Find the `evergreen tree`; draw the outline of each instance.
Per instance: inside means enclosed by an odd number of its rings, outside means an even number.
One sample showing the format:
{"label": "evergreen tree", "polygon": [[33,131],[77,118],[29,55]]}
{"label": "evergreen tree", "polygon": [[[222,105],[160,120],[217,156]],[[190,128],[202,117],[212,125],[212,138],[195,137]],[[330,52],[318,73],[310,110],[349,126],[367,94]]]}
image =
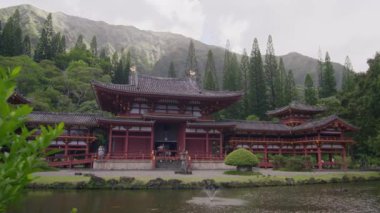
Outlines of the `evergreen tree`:
{"label": "evergreen tree", "polygon": [[23,54],[23,45],[22,32],[20,22],[20,14],[18,10],[16,10],[12,16],[11,15],[5,25],[1,35],[2,45],[1,54],[7,56],[15,56]]}
{"label": "evergreen tree", "polygon": [[2,23],[0,19],[0,56],[2,53],[3,48],[2,45]]}
{"label": "evergreen tree", "polygon": [[287,105],[291,102],[295,100],[297,100],[297,93],[296,86],[293,73],[292,70],[289,70],[287,76],[287,78],[285,88],[285,105]]}
{"label": "evergreen tree", "polygon": [[254,114],[261,118],[265,117],[265,113],[267,110],[267,101],[265,81],[265,77],[263,68],[262,57],[259,47],[257,39],[255,37],[253,44],[250,60],[250,71],[248,76],[250,84],[248,92],[250,114]]}
{"label": "evergreen tree", "polygon": [[211,50],[209,50],[207,59],[206,66],[204,74],[203,88],[207,90],[218,90],[218,86],[216,74],[216,70],[214,61],[213,54]]}
{"label": "evergreen tree", "polygon": [[223,88],[224,90],[233,91],[240,90],[241,88],[241,82],[240,69],[236,54],[232,53],[230,55],[229,64],[227,68],[226,72],[224,72],[224,77],[223,75],[224,83]]}
{"label": "evergreen tree", "polygon": [[128,51],[126,56],[123,61],[123,76],[122,83],[124,84],[128,84],[129,82],[130,70],[132,66],[131,55],[132,54]]}
{"label": "evergreen tree", "polygon": [[57,33],[53,36],[51,49],[52,53],[53,58],[54,57],[65,52],[65,39],[63,35],[61,37],[61,33]]}
{"label": "evergreen tree", "polygon": [[320,96],[323,98],[334,96],[336,93],[336,87],[335,72],[332,65],[328,52],[326,52],[324,67],[323,72],[323,77],[322,79],[323,83]]}
{"label": "evergreen tree", "polygon": [[304,92],[305,100],[306,103],[311,105],[315,105],[317,102],[317,98],[316,89],[315,91],[313,80],[310,74],[308,73],[305,78],[304,86],[305,86]]}
{"label": "evergreen tree", "polygon": [[198,84],[198,85],[202,85],[201,82],[201,74],[199,70],[196,56],[195,51],[193,40],[190,40],[187,59],[185,69],[185,76],[187,77],[191,77],[191,72],[195,72],[195,76],[194,76]]}
{"label": "evergreen tree", "polygon": [[323,86],[323,68],[324,64],[323,62],[321,49],[319,49],[318,52],[318,68],[317,72],[318,76],[318,83],[317,87],[319,95],[320,97],[321,95],[321,94]]}
{"label": "evergreen tree", "polygon": [[249,58],[245,49],[244,49],[240,63],[240,67],[242,82],[241,80],[242,87],[243,93],[244,91],[244,97],[243,95],[241,107],[243,112],[243,116],[241,117],[247,117],[249,114],[249,99],[248,95],[249,81],[249,75],[250,69]]}
{"label": "evergreen tree", "polygon": [[229,78],[228,80],[229,74],[229,70],[231,66],[230,65],[231,52],[230,51],[230,44],[229,40],[227,40],[225,49],[224,64],[223,71],[223,75],[222,86],[223,90],[226,90],[228,86],[227,86],[229,83]]}
{"label": "evergreen tree", "polygon": [[28,56],[31,57],[31,44],[30,39],[28,35],[27,34],[24,38],[23,43],[23,54]]}
{"label": "evergreen tree", "polygon": [[93,56],[97,56],[98,55],[97,46],[97,41],[96,36],[93,36],[93,37],[90,44],[90,50],[93,55]]}
{"label": "evergreen tree", "polygon": [[37,46],[34,56],[34,57],[36,61],[40,61],[44,59],[51,59],[56,56],[55,55],[53,51],[54,50],[53,45],[53,36],[54,34],[52,21],[52,17],[51,12],[47,17],[47,19],[44,23],[44,25]]}
{"label": "evergreen tree", "polygon": [[87,50],[87,47],[85,43],[84,42],[84,38],[82,34],[80,34],[77,39],[75,46],[76,49],[85,50]]}
{"label": "evergreen tree", "polygon": [[63,36],[62,34],[60,43],[57,54],[60,54],[65,53],[66,49],[66,40],[64,34]]}
{"label": "evergreen tree", "polygon": [[354,73],[352,65],[349,57],[347,56],[346,56],[344,68],[342,76],[342,90],[345,92],[352,90],[354,86]]}
{"label": "evergreen tree", "polygon": [[284,106],[287,104],[285,100],[285,87],[287,78],[287,74],[285,66],[282,58],[280,58],[278,69],[278,76],[276,79],[276,91],[277,95],[276,100],[276,107],[279,107]]}
{"label": "evergreen tree", "polygon": [[178,77],[177,76],[175,68],[173,61],[171,61],[168,72],[168,77],[174,78]]}
{"label": "evergreen tree", "polygon": [[273,110],[276,106],[276,102],[277,96],[276,92],[278,91],[276,88],[276,84],[278,80],[277,78],[279,77],[278,72],[276,57],[275,56],[273,44],[271,35],[269,35],[267,45],[267,47],[265,59],[265,67],[264,65],[265,71],[266,81],[268,89],[268,100],[269,108]]}

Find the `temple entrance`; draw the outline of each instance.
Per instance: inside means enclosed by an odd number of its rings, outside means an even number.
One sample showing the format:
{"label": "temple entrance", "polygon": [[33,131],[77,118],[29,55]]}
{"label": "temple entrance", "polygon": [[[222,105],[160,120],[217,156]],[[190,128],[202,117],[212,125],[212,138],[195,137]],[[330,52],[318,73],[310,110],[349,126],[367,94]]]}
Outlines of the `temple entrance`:
{"label": "temple entrance", "polygon": [[156,156],[162,156],[171,157],[176,156],[178,148],[178,142],[177,144],[178,136],[178,127],[179,126],[174,123],[158,123],[155,125],[154,134],[154,148],[156,152]]}

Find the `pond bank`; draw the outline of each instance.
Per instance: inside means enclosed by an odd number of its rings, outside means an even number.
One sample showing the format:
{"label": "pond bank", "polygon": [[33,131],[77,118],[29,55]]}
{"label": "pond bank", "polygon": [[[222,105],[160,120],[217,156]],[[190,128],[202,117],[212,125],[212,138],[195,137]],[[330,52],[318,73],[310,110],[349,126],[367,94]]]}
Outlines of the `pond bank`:
{"label": "pond bank", "polygon": [[193,175],[180,175],[176,174],[172,171],[159,171],[155,170],[149,171],[105,171],[83,170],[63,170],[55,172],[49,172],[35,173],[33,182],[27,186],[31,189],[125,189],[129,190],[146,189],[201,189],[207,186],[212,185],[216,187],[229,188],[241,188],[271,186],[288,186],[312,184],[339,183],[374,181],[380,181],[380,172],[346,171],[292,172],[277,171],[261,169],[257,171],[263,175],[246,176],[226,175],[223,170],[203,171],[201,170],[193,171]]}

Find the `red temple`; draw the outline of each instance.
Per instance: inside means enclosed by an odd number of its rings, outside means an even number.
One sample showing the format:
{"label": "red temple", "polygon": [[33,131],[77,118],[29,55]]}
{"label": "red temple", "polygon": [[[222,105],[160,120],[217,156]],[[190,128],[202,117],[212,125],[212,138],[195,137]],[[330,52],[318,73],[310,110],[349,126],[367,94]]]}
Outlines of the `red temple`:
{"label": "red temple", "polygon": [[[54,123],[65,122],[65,132],[55,141],[51,145],[49,149],[60,149],[60,153],[48,158],[50,166],[64,166],[87,165],[99,169],[135,169],[174,168],[178,166],[180,153],[185,153],[193,169],[211,169],[226,168],[223,162],[225,156],[234,149],[242,147],[262,156],[260,167],[271,167],[270,157],[275,154],[298,155],[311,155],[316,157],[316,168],[321,169],[334,163],[332,155],[340,155],[345,159],[348,147],[354,142],[352,138],[345,136],[346,132],[356,131],[358,129],[335,115],[316,119],[315,116],[326,109],[297,103],[268,112],[268,116],[279,118],[279,122],[257,121],[213,121],[211,114],[225,108],[239,100],[242,96],[242,92],[218,91],[209,91],[200,89],[195,81],[189,78],[181,79],[154,77],[134,74],[130,78],[130,84],[116,84],[96,82],[91,83],[96,96],[97,103],[102,110],[114,114],[109,117],[89,114],[33,112],[29,117],[28,126],[56,124]],[[104,152],[99,149],[99,145],[104,146]],[[327,156],[328,160],[323,161],[323,156]]]}

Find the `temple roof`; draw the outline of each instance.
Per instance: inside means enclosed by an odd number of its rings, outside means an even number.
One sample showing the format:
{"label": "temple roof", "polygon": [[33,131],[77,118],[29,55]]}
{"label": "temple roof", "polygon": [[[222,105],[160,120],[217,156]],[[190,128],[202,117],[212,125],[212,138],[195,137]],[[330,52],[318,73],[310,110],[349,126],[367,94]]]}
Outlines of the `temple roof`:
{"label": "temple roof", "polygon": [[31,103],[31,101],[19,93],[18,92],[14,92],[8,99],[8,101],[9,103],[17,105],[18,104],[27,104]]}
{"label": "temple roof", "polygon": [[323,128],[328,125],[335,121],[338,121],[352,131],[358,130],[358,128],[350,124],[346,121],[342,119],[335,115],[326,117],[306,122],[298,126],[293,127],[280,123],[275,123],[267,121],[230,121],[236,125],[235,129],[238,130],[248,131],[273,132],[284,132],[293,133],[305,131],[312,131]]}
{"label": "temple roof", "polygon": [[137,80],[130,81],[133,83],[131,84],[121,84],[103,83],[95,81],[92,82],[93,87],[111,91],[114,92],[134,94],[154,95],[165,96],[170,96],[179,98],[183,97],[206,98],[226,98],[230,97],[234,98],[242,96],[243,92],[221,91],[213,91],[203,90],[199,88],[195,81],[193,81],[187,78],[168,78],[148,76],[139,74],[137,76]]}
{"label": "temple roof", "polygon": [[64,122],[64,124],[69,126],[73,125],[90,126],[97,126],[97,115],[93,114],[74,113],[42,112],[33,112],[28,116],[27,123],[30,124],[57,124],[61,122]]}
{"label": "temple roof", "polygon": [[326,109],[322,107],[320,107],[309,105],[304,104],[296,102],[293,102],[288,105],[274,110],[269,111],[265,114],[272,116],[278,116],[284,114],[288,114],[292,112],[302,112],[310,114],[315,114],[320,113],[325,111]]}

